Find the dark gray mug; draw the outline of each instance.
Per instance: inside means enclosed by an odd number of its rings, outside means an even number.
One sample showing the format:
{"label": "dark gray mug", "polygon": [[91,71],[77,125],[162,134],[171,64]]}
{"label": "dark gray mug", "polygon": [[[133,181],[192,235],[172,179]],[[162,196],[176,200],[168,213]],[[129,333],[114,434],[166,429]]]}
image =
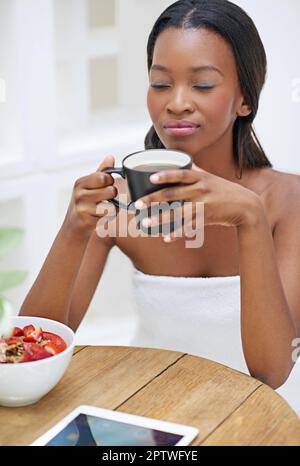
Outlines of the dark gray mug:
{"label": "dark gray mug", "polygon": [[[122,167],[108,168],[102,171],[111,174],[116,173],[122,176],[127,182],[129,191],[131,198],[131,202],[127,205],[122,203],[117,199],[109,199],[108,201],[121,208],[131,211],[138,215],[138,225],[142,219],[148,215],[149,208],[143,212],[136,209],[134,205],[135,201],[144,196],[151,193],[168,187],[185,185],[185,183],[164,183],[154,184],[149,179],[152,174],[160,171],[182,169],[191,169],[192,165],[192,157],[188,154],[182,151],[167,149],[150,149],[133,153],[126,156],[122,161]],[[173,222],[169,225],[172,232],[175,226]],[[185,200],[175,201],[182,205]],[[148,227],[143,230],[148,232]],[[144,228],[141,224],[138,228]],[[159,228],[159,234],[163,231]],[[158,227],[163,227],[163,225],[159,225]]]}

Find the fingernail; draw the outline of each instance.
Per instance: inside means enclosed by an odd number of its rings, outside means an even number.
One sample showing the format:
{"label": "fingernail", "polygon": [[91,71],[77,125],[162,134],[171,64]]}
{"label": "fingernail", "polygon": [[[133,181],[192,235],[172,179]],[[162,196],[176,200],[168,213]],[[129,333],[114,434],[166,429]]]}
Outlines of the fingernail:
{"label": "fingernail", "polygon": [[144,203],[140,200],[139,200],[135,202],[135,208],[139,210],[143,209],[145,207]]}
{"label": "fingernail", "polygon": [[155,175],[151,175],[150,177],[150,181],[157,182],[155,181],[159,181],[160,178],[159,175],[153,174]]}

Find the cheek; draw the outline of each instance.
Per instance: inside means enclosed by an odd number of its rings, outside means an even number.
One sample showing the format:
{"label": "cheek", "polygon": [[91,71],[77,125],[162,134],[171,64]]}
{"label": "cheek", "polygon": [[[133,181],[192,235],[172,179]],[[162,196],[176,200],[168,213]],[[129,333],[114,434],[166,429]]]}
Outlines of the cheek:
{"label": "cheek", "polygon": [[153,122],[157,120],[159,117],[164,107],[164,103],[162,97],[160,96],[155,95],[155,94],[151,88],[148,90],[147,97],[147,105],[150,116]]}
{"label": "cheek", "polygon": [[212,123],[220,125],[225,125],[229,123],[234,115],[234,99],[232,95],[224,92],[218,92],[207,102],[206,109],[205,114],[206,112],[207,123],[211,122]]}

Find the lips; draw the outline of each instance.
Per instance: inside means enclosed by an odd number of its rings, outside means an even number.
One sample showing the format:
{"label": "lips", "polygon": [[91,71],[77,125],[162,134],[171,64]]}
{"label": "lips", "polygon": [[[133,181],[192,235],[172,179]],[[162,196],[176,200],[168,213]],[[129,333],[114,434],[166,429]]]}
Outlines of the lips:
{"label": "lips", "polygon": [[188,120],[169,120],[163,125],[165,129],[166,128],[196,128],[200,126],[200,125],[197,124]]}
{"label": "lips", "polygon": [[199,130],[200,126],[195,123],[188,120],[171,120],[166,122],[163,126],[164,126],[164,130],[167,135],[173,137],[180,137],[191,136]]}

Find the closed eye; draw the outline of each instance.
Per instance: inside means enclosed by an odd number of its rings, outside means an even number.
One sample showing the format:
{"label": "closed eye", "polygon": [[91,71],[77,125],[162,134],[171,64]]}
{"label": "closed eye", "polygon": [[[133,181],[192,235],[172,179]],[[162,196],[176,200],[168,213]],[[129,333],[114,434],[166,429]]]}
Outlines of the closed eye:
{"label": "closed eye", "polygon": [[169,87],[171,86],[160,84],[151,84],[152,89],[153,88],[160,89],[164,88]]}
{"label": "closed eye", "polygon": [[196,89],[207,90],[211,90],[216,86],[202,85],[196,85],[194,86]]}
{"label": "closed eye", "polygon": [[[193,87],[197,89],[204,90],[211,90],[216,86],[202,85],[194,85]],[[151,84],[151,87],[155,89],[162,89],[170,87],[169,85],[157,84]]]}

